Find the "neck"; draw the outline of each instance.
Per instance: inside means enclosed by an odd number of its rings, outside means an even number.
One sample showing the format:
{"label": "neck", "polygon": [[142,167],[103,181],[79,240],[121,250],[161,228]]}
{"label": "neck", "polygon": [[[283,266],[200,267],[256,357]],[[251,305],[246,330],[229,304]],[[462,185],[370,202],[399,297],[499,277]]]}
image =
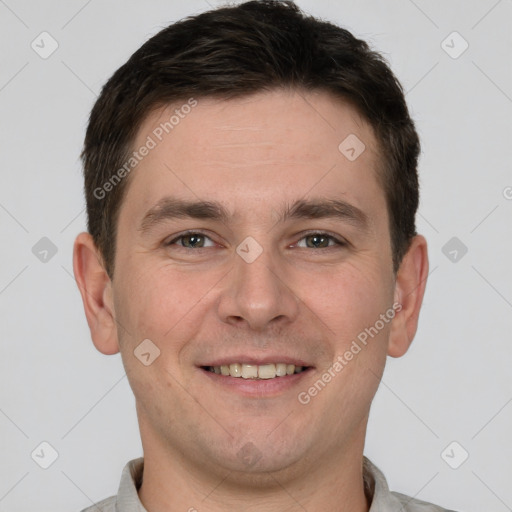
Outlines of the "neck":
{"label": "neck", "polygon": [[334,450],[318,458],[304,457],[295,464],[278,471],[259,473],[246,472],[242,473],[226,469],[219,464],[195,464],[183,456],[179,450],[159,442],[156,436],[143,436],[144,456],[143,482],[139,490],[139,498],[148,512],[166,512],[170,510],[205,512],[243,511],[258,512],[290,512],[294,511],[323,512],[327,510],[349,510],[355,512],[368,512],[369,505],[365,496],[362,467],[364,438],[364,431],[362,438],[350,445],[347,450]]}

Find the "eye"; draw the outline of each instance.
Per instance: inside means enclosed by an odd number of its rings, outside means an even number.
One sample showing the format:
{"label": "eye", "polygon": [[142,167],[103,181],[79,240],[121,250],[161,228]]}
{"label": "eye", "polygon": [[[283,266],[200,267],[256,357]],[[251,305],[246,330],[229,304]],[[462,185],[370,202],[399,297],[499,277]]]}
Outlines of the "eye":
{"label": "eye", "polygon": [[[310,233],[306,235],[297,242],[296,246],[303,248],[312,248],[321,249],[336,246],[343,246],[347,245],[345,241],[333,236],[326,233],[318,232],[314,233]],[[303,240],[306,243],[302,243]]]}
{"label": "eye", "polygon": [[[340,247],[345,246],[348,244],[343,240],[327,233],[319,232],[315,232],[304,235],[295,245],[298,247],[305,248],[322,249],[332,247]],[[165,243],[166,246],[171,246],[176,245],[185,249],[199,249],[216,246],[215,242],[208,236],[200,232],[194,232],[190,231],[182,234]]]}
{"label": "eye", "polygon": [[195,249],[200,248],[211,247],[216,244],[207,236],[201,233],[197,232],[189,232],[182,234],[165,244],[168,246],[175,245],[188,249]]}

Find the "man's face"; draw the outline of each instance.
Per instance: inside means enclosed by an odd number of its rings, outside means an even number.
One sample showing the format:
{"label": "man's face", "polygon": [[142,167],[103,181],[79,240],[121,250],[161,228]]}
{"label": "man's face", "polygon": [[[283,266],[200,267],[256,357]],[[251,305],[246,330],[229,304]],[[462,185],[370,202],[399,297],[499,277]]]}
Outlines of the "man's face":
{"label": "man's face", "polygon": [[[203,99],[159,142],[154,133],[181,105],[155,111],[142,125],[133,148],[146,144],[149,135],[157,144],[134,170],[120,210],[112,291],[121,354],[136,400],[144,447],[180,457],[189,464],[220,471],[275,471],[305,468],[312,459],[326,461],[362,446],[369,408],[384,366],[391,321],[377,323],[381,329],[346,360],[355,339],[393,307],[394,280],[385,195],[377,180],[380,157],[372,130],[351,107],[325,93],[296,93],[277,91],[228,101]],[[241,371],[273,376],[272,364],[282,373],[284,364],[306,367],[302,373],[271,378],[248,379],[213,373],[211,367],[229,366],[236,374],[239,364],[250,364]],[[176,201],[190,203],[209,202],[217,208],[192,208],[176,217]],[[161,354],[147,367],[133,353],[143,340],[151,340],[142,357],[151,362],[157,346]],[[225,218],[212,214],[222,208]],[[354,135],[366,146],[362,149]]]}

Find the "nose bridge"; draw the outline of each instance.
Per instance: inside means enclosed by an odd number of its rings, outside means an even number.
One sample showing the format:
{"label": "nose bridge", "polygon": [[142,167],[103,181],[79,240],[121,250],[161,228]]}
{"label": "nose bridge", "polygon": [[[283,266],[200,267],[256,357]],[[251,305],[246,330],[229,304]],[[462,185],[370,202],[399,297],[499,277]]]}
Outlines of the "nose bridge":
{"label": "nose bridge", "polygon": [[298,300],[289,286],[285,281],[286,277],[280,265],[278,257],[274,257],[271,250],[262,246],[254,239],[247,237],[237,248],[233,263],[234,268],[230,275],[229,282],[221,298],[219,306],[219,314],[223,321],[234,324],[246,323],[251,329],[262,330],[278,322],[293,321],[298,312]]}

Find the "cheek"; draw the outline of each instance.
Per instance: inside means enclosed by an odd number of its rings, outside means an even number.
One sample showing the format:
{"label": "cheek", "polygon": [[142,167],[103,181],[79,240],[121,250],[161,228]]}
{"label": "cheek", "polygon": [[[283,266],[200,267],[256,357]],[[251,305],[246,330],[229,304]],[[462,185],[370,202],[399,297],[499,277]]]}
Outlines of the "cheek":
{"label": "cheek", "polygon": [[333,344],[338,364],[336,368],[332,392],[338,393],[334,400],[341,408],[360,409],[361,414],[365,413],[361,404],[368,404],[376,391],[385,364],[388,338],[394,311],[392,310],[393,298],[392,278],[389,273],[384,271],[380,263],[373,260],[362,266],[347,266],[336,277],[323,296],[324,310],[328,316],[327,322],[335,334]]}
{"label": "cheek", "polygon": [[384,273],[377,263],[370,263],[363,266],[347,265],[335,272],[329,272],[325,279],[318,280],[313,292],[310,288],[306,296],[306,302],[314,301],[315,305],[311,304],[328,327],[337,336],[346,341],[348,337],[353,336],[366,327],[375,323],[384,312],[392,305],[393,293],[393,288],[390,280],[386,280]]}
{"label": "cheek", "polygon": [[133,265],[122,273],[123,277],[120,286],[116,288],[116,310],[117,318],[120,322],[124,322],[130,327],[126,330],[148,337],[154,336],[160,340],[181,319],[185,316],[193,303],[197,302],[199,291],[191,278],[177,273],[172,274],[159,268],[147,268],[143,270],[142,266]]}
{"label": "cheek", "polygon": [[132,265],[132,270],[124,268],[124,273],[119,272],[119,276],[127,276],[115,290],[115,303],[116,319],[121,327],[118,330],[122,350],[129,358],[137,346],[145,339],[150,339],[160,350],[159,363],[176,369],[182,358],[186,357],[189,341],[198,337],[212,308],[212,300],[215,296],[215,285],[223,276],[217,272],[202,272],[178,271],[169,265],[157,264],[144,268],[140,265]]}

